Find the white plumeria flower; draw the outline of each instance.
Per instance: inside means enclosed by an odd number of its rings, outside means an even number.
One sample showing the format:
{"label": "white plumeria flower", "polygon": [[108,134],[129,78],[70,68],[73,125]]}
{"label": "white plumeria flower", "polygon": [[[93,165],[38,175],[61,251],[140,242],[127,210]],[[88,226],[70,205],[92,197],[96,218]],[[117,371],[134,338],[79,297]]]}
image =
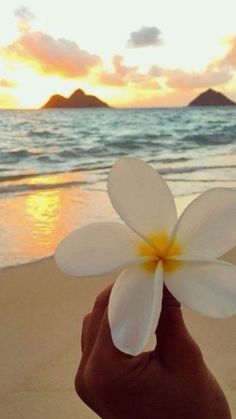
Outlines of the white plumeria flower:
{"label": "white plumeria flower", "polygon": [[59,244],[55,255],[58,266],[66,273],[78,276],[99,275],[123,268],[112,289],[108,310],[108,314],[113,342],[117,348],[126,353],[136,355],[143,351],[151,335],[157,327],[162,305],[163,282],[176,298],[186,306],[202,314],[214,317],[226,317],[236,313],[236,266],[217,259],[236,245],[236,191],[224,188],[214,188],[197,197],[184,211],[177,222],[176,208],[173,197],[166,183],[154,169],[142,161],[132,157],[124,157],[117,161],[110,172],[108,180],[108,192],[113,206],[125,224],[117,222],[105,222],[91,224],[74,231]]}

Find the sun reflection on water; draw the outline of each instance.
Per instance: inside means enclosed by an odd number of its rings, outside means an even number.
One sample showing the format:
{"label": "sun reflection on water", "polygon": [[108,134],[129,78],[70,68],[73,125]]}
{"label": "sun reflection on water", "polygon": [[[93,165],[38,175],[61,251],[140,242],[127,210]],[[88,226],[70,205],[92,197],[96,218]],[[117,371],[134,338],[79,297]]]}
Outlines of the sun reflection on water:
{"label": "sun reflection on water", "polygon": [[[79,172],[55,175],[39,176],[27,180],[29,187],[29,192],[26,194],[0,199],[0,214],[1,224],[0,247],[0,266],[6,266],[23,263],[53,254],[60,240],[72,230],[90,222],[107,219],[111,220],[113,214],[113,210],[105,193],[96,191],[89,191],[81,188],[81,183],[85,178]],[[16,184],[21,184],[18,180]],[[73,185],[69,187],[66,185]]]}
{"label": "sun reflection on water", "polygon": [[[34,186],[36,185],[45,186],[46,189],[34,191],[25,197],[25,218],[27,226],[27,229],[31,237],[30,253],[31,251],[33,255],[43,255],[52,253],[60,240],[67,232],[70,228],[70,224],[68,219],[69,209],[71,205],[71,190],[69,189],[55,188],[60,178],[60,184],[66,183],[72,180],[73,175],[69,174],[65,174],[61,175],[54,175],[40,176],[30,179],[29,184]],[[77,193],[79,196],[83,195],[83,191],[77,186]],[[77,217],[77,222],[79,222],[80,215],[78,210]],[[80,177],[77,173],[77,178]]]}
{"label": "sun reflection on water", "polygon": [[59,190],[55,190],[40,191],[27,196],[25,203],[26,207],[27,214],[29,219],[32,223],[33,230],[37,235],[37,242],[45,244],[51,241],[55,231],[60,218],[60,194]]}

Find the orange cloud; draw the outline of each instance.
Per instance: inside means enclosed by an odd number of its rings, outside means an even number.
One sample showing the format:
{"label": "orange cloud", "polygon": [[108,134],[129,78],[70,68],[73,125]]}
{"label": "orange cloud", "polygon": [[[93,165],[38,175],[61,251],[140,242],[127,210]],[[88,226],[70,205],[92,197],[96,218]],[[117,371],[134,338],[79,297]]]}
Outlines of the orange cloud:
{"label": "orange cloud", "polygon": [[228,83],[233,77],[232,69],[225,65],[226,60],[232,62],[236,61],[236,37],[235,42],[227,56],[220,60],[211,63],[202,71],[187,72],[178,68],[176,69],[165,68],[157,65],[153,65],[148,72],[144,74],[139,73],[138,66],[127,66],[123,64],[123,57],[119,55],[115,55],[112,62],[113,66],[113,72],[108,72],[103,69],[99,77],[99,82],[102,84],[119,87],[120,86],[138,87],[147,89],[160,90],[163,85],[176,91],[188,91],[205,88],[216,87]]}
{"label": "orange cloud", "polygon": [[99,81],[101,84],[115,86],[119,87],[120,86],[135,86],[139,85],[141,87],[149,89],[156,89],[159,87],[157,82],[154,77],[148,73],[147,74],[139,73],[138,66],[127,66],[123,64],[124,57],[118,55],[114,55],[112,62],[114,72],[108,72],[103,69],[99,76]]}
{"label": "orange cloud", "polygon": [[194,90],[204,89],[212,87],[223,86],[233,78],[233,72],[222,63],[222,59],[211,63],[202,71],[198,71],[189,72],[179,69],[173,69],[162,67],[154,64],[147,73],[139,73],[139,66],[128,66],[124,64],[124,58],[119,55],[115,55],[112,61],[113,71],[108,71],[100,66],[97,76],[97,83],[101,85],[119,88],[119,92],[125,92],[120,101],[120,105],[131,106],[173,106],[184,105],[191,101]]}
{"label": "orange cloud", "polygon": [[165,69],[158,66],[153,66],[150,70],[150,74],[154,76],[161,77],[165,77],[167,85],[177,90],[187,90],[205,88],[210,87],[214,87],[226,84],[228,82],[233,78],[236,67],[236,36],[230,40],[230,49],[223,58],[216,60],[208,65],[204,71],[198,72],[192,72],[188,73],[180,69]]}
{"label": "orange cloud", "polygon": [[92,68],[100,63],[100,59],[99,57],[81,49],[79,47],[76,43],[65,39],[55,39],[49,35],[39,31],[30,31],[22,34],[16,41],[4,48],[4,52],[6,56],[14,61],[27,63],[38,69],[41,73],[51,75],[57,75],[71,78],[86,75],[90,70]]}
{"label": "orange cloud", "polygon": [[96,55],[90,53],[80,48],[77,43],[66,39],[56,39],[49,35],[40,31],[33,30],[31,24],[34,16],[28,8],[22,6],[15,11],[19,33],[19,38],[4,48],[2,48],[2,53],[7,59],[18,63],[20,62],[25,63],[32,67],[37,69],[41,74],[61,76],[71,78],[87,75],[91,69],[101,63],[101,59]]}
{"label": "orange cloud", "polygon": [[164,70],[164,75],[166,78],[166,82],[168,86],[175,89],[186,90],[214,87],[224,84],[231,80],[232,76],[231,72],[227,69],[219,67],[211,63],[204,71],[200,72],[194,72],[188,73],[179,69],[170,69]]}

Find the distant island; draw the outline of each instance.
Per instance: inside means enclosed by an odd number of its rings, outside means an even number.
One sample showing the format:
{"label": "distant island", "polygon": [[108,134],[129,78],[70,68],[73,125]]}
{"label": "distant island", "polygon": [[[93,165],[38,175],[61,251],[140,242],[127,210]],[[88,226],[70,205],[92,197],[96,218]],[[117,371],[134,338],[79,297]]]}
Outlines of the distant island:
{"label": "distant island", "polygon": [[188,106],[235,106],[236,104],[236,103],[231,100],[228,98],[223,94],[212,89],[209,89],[202,93],[193,100],[190,102]]}
{"label": "distant island", "polygon": [[100,107],[109,108],[109,105],[98,98],[94,96],[90,95],[86,95],[83,90],[79,89],[74,92],[73,92],[71,96],[67,98],[63,96],[56,94],[58,95],[53,95],[48,101],[42,108],[93,108]]}

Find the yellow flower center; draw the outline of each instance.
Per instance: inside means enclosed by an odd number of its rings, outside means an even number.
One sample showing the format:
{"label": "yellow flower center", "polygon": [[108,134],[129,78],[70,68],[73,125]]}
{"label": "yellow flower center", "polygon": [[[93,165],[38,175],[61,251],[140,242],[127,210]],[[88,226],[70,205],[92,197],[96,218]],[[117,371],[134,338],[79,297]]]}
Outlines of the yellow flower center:
{"label": "yellow flower center", "polygon": [[138,252],[139,256],[144,256],[150,259],[142,264],[143,268],[147,271],[154,273],[156,269],[158,261],[162,260],[164,267],[165,271],[172,272],[177,269],[180,265],[182,261],[175,260],[170,257],[179,255],[183,252],[180,243],[176,240],[170,241],[167,233],[164,231],[157,234],[152,234],[147,237],[151,245],[148,244],[143,241],[138,244]]}

